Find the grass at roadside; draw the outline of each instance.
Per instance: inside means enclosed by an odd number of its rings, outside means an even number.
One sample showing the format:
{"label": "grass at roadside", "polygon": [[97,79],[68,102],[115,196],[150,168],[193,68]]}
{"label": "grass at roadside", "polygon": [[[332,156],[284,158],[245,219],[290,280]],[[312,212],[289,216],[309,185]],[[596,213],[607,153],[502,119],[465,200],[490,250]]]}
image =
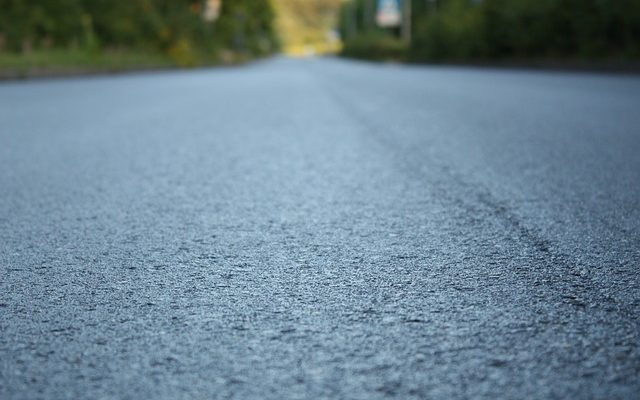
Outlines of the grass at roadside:
{"label": "grass at roadside", "polygon": [[40,76],[103,72],[114,72],[135,69],[167,68],[177,65],[172,59],[162,54],[127,51],[93,52],[82,50],[38,50],[26,54],[0,53],[0,77],[7,78],[21,78],[33,76]]}
{"label": "grass at roadside", "polygon": [[400,39],[383,33],[375,32],[362,34],[344,43],[341,55],[348,57],[381,61],[407,61],[408,57],[408,46]]}
{"label": "grass at roadside", "polygon": [[592,58],[572,56],[562,57],[522,57],[486,58],[472,58],[428,59],[416,57],[416,47],[410,47],[399,38],[385,33],[372,31],[367,33],[363,33],[345,42],[340,55],[344,57],[372,61],[388,61],[412,64],[447,65],[507,68],[553,70],[636,73],[640,73],[640,60],[617,57]]}
{"label": "grass at roadside", "polygon": [[223,50],[219,56],[184,52],[176,51],[166,54],[157,52],[124,50],[114,50],[97,52],[77,49],[73,50],[37,50],[27,53],[14,53],[0,52],[0,79],[8,79],[102,73],[110,73],[126,71],[160,69],[192,67],[226,64],[234,64],[246,62],[254,58],[247,55],[239,54]]}

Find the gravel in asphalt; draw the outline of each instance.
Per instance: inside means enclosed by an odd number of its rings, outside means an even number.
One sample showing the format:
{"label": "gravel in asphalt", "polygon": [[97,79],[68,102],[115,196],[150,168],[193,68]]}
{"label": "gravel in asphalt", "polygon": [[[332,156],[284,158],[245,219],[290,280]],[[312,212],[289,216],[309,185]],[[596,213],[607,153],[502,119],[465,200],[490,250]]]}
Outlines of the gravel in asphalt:
{"label": "gravel in asphalt", "polygon": [[243,67],[0,84],[0,399],[346,398],[351,399],[575,398],[638,399],[640,385],[640,77],[626,76],[367,64],[333,59],[293,60],[278,58]]}

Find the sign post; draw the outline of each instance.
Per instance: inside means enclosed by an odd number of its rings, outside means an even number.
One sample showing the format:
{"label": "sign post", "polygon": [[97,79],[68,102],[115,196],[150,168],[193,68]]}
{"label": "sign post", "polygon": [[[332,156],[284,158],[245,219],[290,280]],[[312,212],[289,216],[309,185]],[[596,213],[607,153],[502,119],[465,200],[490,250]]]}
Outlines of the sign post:
{"label": "sign post", "polygon": [[403,5],[402,16],[403,21],[402,24],[402,38],[407,44],[411,44],[411,13],[412,9],[411,0],[402,0],[402,7]]}
{"label": "sign post", "polygon": [[400,27],[401,38],[408,44],[411,42],[411,0],[377,0],[377,6],[376,22],[379,27],[390,28]]}
{"label": "sign post", "polygon": [[400,26],[402,22],[402,13],[400,7],[400,0],[378,0],[377,5],[376,21],[379,27],[388,28]]}

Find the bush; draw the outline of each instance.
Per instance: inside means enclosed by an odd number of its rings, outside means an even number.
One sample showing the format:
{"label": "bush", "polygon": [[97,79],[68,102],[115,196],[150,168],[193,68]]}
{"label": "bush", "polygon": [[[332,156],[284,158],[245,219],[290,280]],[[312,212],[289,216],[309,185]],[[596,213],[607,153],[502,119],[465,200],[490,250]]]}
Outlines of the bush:
{"label": "bush", "polygon": [[485,53],[485,45],[480,34],[482,27],[481,15],[475,6],[470,6],[467,0],[453,0],[448,2],[437,12],[433,12],[416,20],[411,50],[411,58],[415,60],[430,60],[434,61],[445,60],[464,60],[482,57]]}
{"label": "bush", "polygon": [[[420,61],[478,61],[508,59],[531,60],[545,59],[564,60],[587,59],[640,59],[640,0],[437,0],[437,9],[433,3],[413,0],[413,40],[408,52],[408,59]],[[365,24],[359,23],[366,0],[354,0],[343,4],[340,26],[344,37],[348,38],[344,54],[364,57],[379,58],[380,48],[384,48],[389,36],[381,35],[374,36],[367,33]]]}
{"label": "bush", "polygon": [[402,60],[406,58],[407,47],[401,40],[384,32],[371,31],[367,33],[357,35],[345,43],[343,49],[342,54],[349,57],[382,60]]}
{"label": "bush", "polygon": [[171,56],[179,65],[194,65],[203,60],[216,58],[216,53],[228,49],[242,53],[246,56],[269,54],[277,49],[274,28],[274,15],[270,1],[242,0],[224,0],[219,19],[214,22],[206,21],[203,17],[204,0],[0,0],[0,45],[6,51],[17,53],[41,49],[75,50],[79,48],[92,52],[126,50],[146,52],[158,52]]}

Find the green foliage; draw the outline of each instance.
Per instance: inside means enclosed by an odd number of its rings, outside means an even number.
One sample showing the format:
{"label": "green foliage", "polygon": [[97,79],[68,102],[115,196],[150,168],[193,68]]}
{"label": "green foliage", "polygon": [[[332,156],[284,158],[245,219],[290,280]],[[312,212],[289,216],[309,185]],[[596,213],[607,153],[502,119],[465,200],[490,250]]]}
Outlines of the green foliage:
{"label": "green foliage", "polygon": [[584,57],[589,58],[612,57],[631,57],[639,55],[640,43],[640,1],[636,0],[485,0],[478,11],[483,21],[483,29],[478,31],[486,44],[486,56],[527,58],[534,57]]}
{"label": "green foliage", "polygon": [[399,31],[395,29],[383,29],[376,26],[375,17],[377,0],[354,0],[343,3],[339,15],[339,31],[343,40],[343,46],[342,55],[350,57],[380,60],[406,60],[408,47],[399,37]]}
{"label": "green foliage", "polygon": [[91,52],[126,51],[158,52],[169,56],[179,65],[189,66],[216,59],[222,51],[242,53],[245,57],[271,53],[277,49],[277,42],[274,31],[274,14],[270,1],[240,0],[224,0],[220,16],[216,21],[206,21],[203,17],[205,0],[0,0],[0,51],[29,53],[38,50],[57,49],[70,51],[79,49]]}
{"label": "green foliage", "polygon": [[69,73],[100,72],[114,72],[132,68],[143,69],[161,68],[173,66],[175,62],[165,55],[157,52],[132,51],[120,50],[97,52],[89,52],[79,49],[65,49],[39,50],[35,49],[27,54],[8,52],[0,52],[0,78],[10,77],[14,78],[43,75],[55,75]]}
{"label": "green foliage", "polygon": [[370,36],[375,35],[385,41],[388,35],[383,35],[380,33],[389,33],[387,31],[377,28],[375,24],[375,16],[377,0],[351,0],[343,4],[340,10],[339,17],[339,23],[338,28],[343,40],[347,43],[352,40],[363,34]]}
{"label": "green foliage", "polygon": [[20,0],[0,0],[0,33],[4,47],[10,51],[29,50],[35,47],[48,47],[60,43],[69,44],[72,37],[79,38],[82,32],[81,18],[82,12],[81,4],[76,0],[41,1],[35,2]]}
{"label": "green foliage", "polygon": [[407,48],[406,44],[401,40],[394,36],[384,32],[373,30],[367,33],[360,34],[345,43],[342,54],[348,57],[372,59],[378,60],[395,61],[403,60],[406,58]]}
{"label": "green foliage", "polygon": [[[640,0],[440,0],[434,1],[412,0],[412,41],[407,57],[419,61],[480,61],[500,59],[640,59]],[[352,42],[361,42],[360,36],[371,36],[367,27],[360,22],[364,3],[370,0],[350,0],[342,6],[340,27],[345,41],[345,49],[353,48]],[[371,57],[377,57],[375,45],[369,44],[372,52]],[[366,52],[358,52],[363,56],[367,56]]]}
{"label": "green foliage", "polygon": [[251,0],[228,0],[223,2],[221,19],[216,25],[217,40],[222,46],[241,54],[265,55],[275,51],[278,47],[274,26],[275,14],[271,2]]}
{"label": "green foliage", "polygon": [[467,0],[452,0],[447,2],[436,12],[428,13],[415,21],[414,38],[411,49],[412,57],[433,60],[454,59],[458,60],[476,57],[484,51],[484,44],[478,32],[482,30],[482,21],[481,16],[474,7],[470,7]]}

